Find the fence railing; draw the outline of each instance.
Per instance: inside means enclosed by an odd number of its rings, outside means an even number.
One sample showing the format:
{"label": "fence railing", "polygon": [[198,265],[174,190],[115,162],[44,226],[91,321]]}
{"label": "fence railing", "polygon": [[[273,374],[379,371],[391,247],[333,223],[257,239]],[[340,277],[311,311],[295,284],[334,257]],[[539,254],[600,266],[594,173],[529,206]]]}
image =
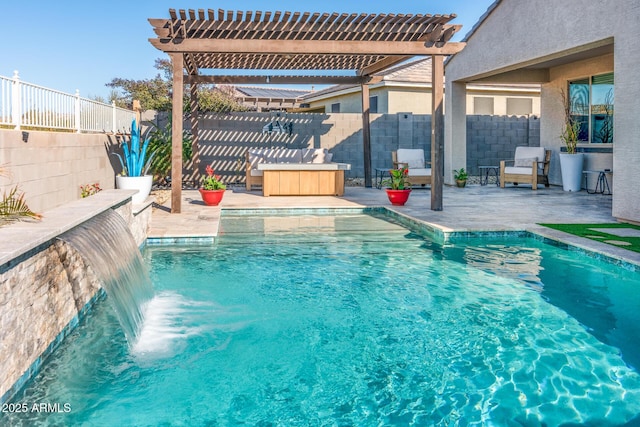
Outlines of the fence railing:
{"label": "fence railing", "polygon": [[93,100],[81,98],[78,91],[73,95],[21,81],[16,70],[12,79],[0,75],[0,124],[18,130],[25,127],[41,129],[68,130],[78,132],[130,133],[131,123],[135,116],[134,111],[116,107],[115,102],[110,105]]}

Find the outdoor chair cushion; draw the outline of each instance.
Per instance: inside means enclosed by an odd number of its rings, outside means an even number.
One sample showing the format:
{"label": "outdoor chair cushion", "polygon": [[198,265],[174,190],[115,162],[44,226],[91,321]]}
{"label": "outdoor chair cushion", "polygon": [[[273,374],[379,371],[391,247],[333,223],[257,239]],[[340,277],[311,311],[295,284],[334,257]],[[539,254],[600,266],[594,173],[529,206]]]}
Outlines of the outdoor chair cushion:
{"label": "outdoor chair cushion", "polygon": [[431,176],[431,168],[409,168],[408,171],[408,176],[409,178],[413,176]]}
{"label": "outdoor chair cushion", "polygon": [[399,163],[406,164],[410,171],[412,168],[419,169],[425,169],[425,164],[424,149],[397,149],[397,162]]}
{"label": "outdoor chair cushion", "polygon": [[514,159],[514,166],[509,166],[505,167],[505,173],[509,174],[532,175],[532,165],[534,161],[543,162],[545,157],[545,147],[528,147],[520,146],[516,148]]}

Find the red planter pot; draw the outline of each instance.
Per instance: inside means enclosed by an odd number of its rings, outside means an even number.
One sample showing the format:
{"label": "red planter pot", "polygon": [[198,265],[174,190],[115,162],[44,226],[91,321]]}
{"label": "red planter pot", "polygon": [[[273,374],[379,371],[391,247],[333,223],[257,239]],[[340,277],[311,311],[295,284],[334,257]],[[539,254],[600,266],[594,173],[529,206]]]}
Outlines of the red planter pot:
{"label": "red planter pot", "polygon": [[201,188],[199,191],[201,195],[203,201],[205,205],[212,206],[217,206],[221,201],[224,195],[225,190],[205,190]]}
{"label": "red planter pot", "polygon": [[385,189],[388,197],[392,205],[399,206],[403,206],[408,200],[411,189],[397,190]]}

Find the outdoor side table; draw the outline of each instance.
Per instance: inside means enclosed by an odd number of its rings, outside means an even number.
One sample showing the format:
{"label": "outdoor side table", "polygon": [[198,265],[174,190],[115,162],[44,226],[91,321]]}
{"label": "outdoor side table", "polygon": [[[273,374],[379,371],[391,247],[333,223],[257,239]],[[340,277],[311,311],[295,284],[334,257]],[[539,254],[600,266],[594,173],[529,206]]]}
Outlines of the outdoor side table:
{"label": "outdoor side table", "polygon": [[483,186],[487,185],[489,176],[493,173],[496,178],[496,185],[498,186],[500,185],[499,170],[499,166],[479,166],[479,171],[480,185]]}
{"label": "outdoor side table", "polygon": [[[587,170],[583,171],[585,178],[585,188],[588,194],[593,194],[598,193],[606,195],[612,195],[610,188],[607,177],[607,174],[611,174],[614,172],[608,168],[603,170]],[[590,191],[588,185],[588,176],[591,174],[598,174],[596,185],[593,191]]]}
{"label": "outdoor side table", "polygon": [[375,168],[375,174],[376,172],[375,179],[375,185],[377,189],[381,189],[382,187],[382,182],[385,177],[385,176],[389,174],[389,168]]}

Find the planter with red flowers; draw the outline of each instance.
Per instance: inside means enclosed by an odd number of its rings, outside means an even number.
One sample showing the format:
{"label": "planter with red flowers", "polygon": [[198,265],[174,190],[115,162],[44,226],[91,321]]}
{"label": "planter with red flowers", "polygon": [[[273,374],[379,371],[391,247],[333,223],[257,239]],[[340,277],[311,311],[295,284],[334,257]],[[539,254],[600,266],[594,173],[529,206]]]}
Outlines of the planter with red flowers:
{"label": "planter with red flowers", "polygon": [[224,195],[226,189],[226,185],[220,181],[220,175],[216,175],[210,164],[206,168],[207,176],[204,178],[203,185],[199,190],[204,203],[209,206],[217,206],[221,201]]}
{"label": "planter with red flowers", "polygon": [[403,206],[407,201],[411,192],[410,183],[407,178],[408,176],[408,168],[405,166],[398,169],[391,169],[389,172],[390,178],[382,181],[382,185],[388,186],[385,190],[392,205],[399,206]]}

